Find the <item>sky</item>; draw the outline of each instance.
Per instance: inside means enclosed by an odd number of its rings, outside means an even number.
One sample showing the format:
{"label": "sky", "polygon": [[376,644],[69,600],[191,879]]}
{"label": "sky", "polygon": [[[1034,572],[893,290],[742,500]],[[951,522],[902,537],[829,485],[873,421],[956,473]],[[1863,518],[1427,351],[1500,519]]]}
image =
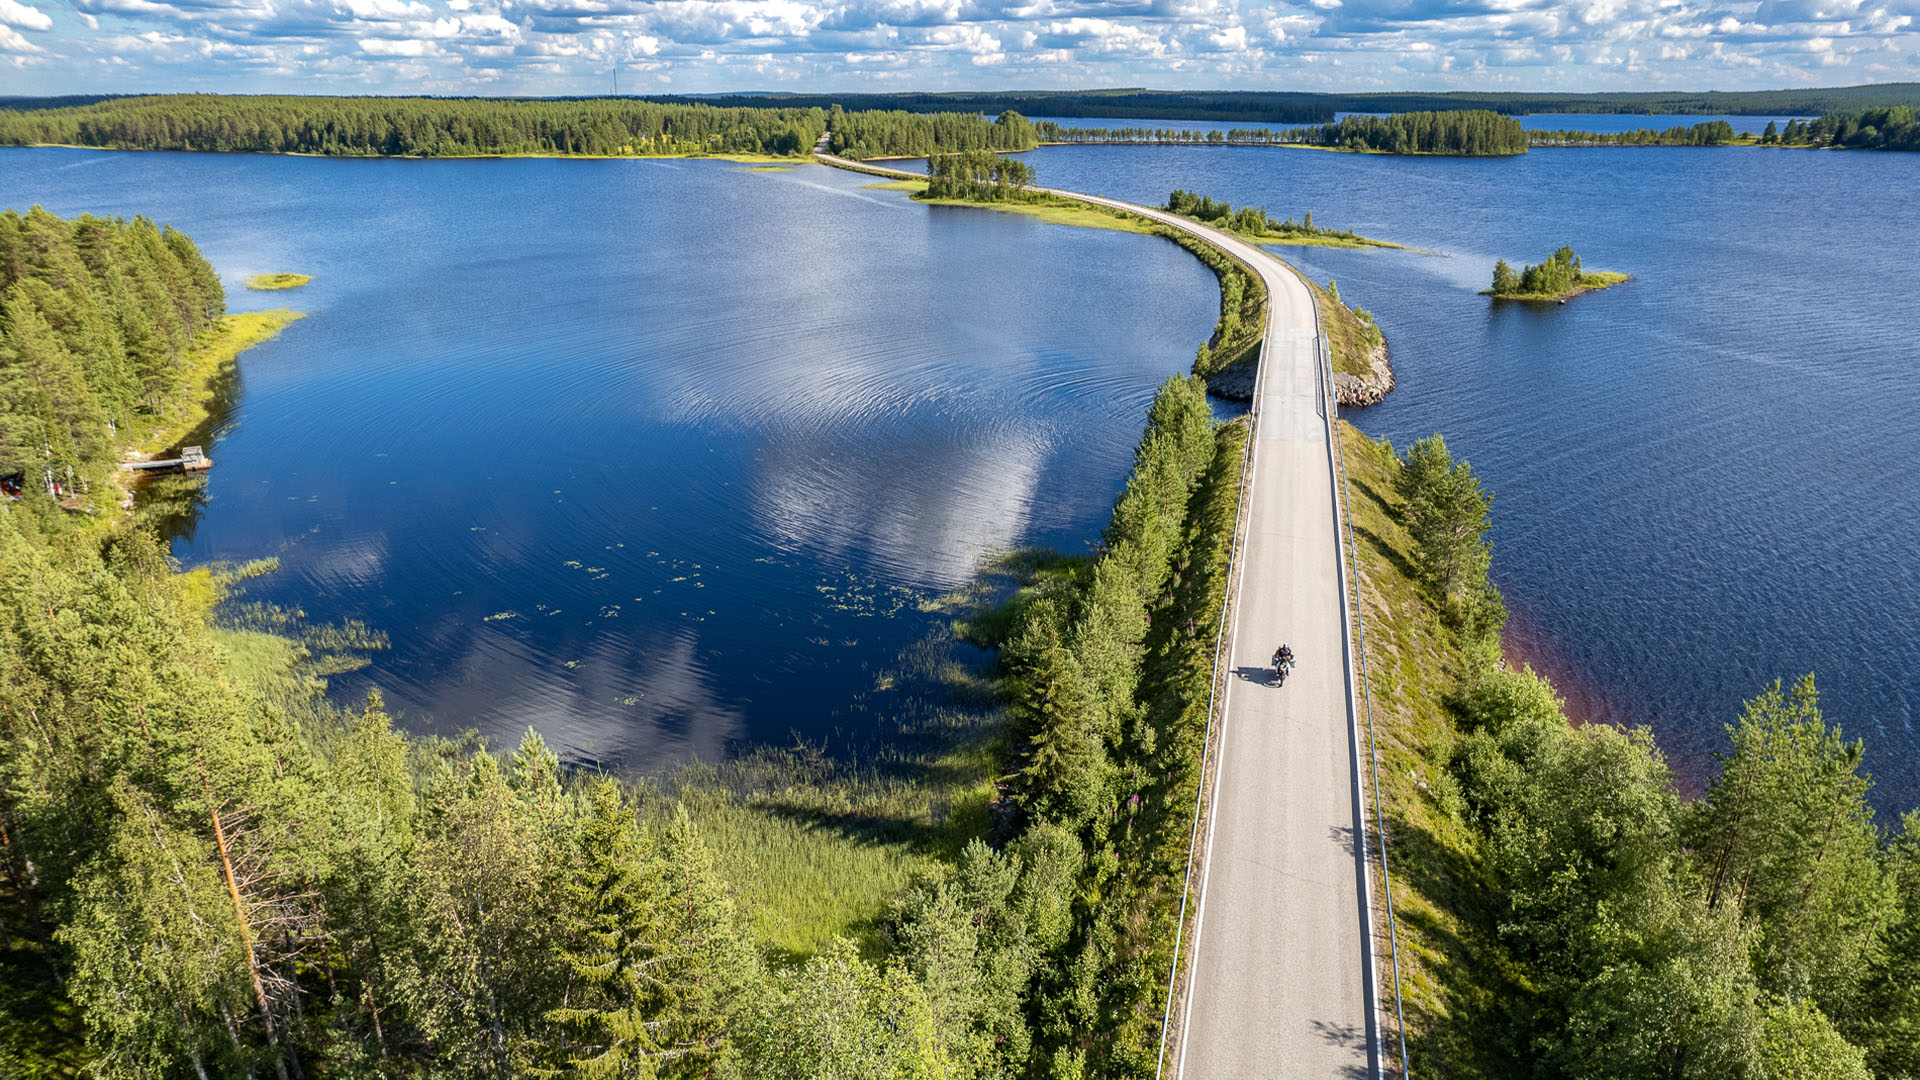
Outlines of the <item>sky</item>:
{"label": "sky", "polygon": [[1137,0],[0,0],[0,94],[171,92],[578,94],[609,92],[616,73],[624,93],[1062,89],[1126,86],[1172,89],[1410,90],[1425,89],[1564,90],[1747,89],[1920,80],[1920,0]]}

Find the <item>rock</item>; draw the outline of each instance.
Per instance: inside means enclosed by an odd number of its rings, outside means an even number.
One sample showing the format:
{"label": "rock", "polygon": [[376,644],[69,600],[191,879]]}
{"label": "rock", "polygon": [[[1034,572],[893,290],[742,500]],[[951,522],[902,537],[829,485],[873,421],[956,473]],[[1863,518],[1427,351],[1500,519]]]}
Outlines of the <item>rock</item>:
{"label": "rock", "polygon": [[[1337,404],[1346,407],[1362,407],[1379,403],[1395,386],[1395,377],[1388,361],[1385,345],[1380,345],[1369,354],[1370,371],[1363,377],[1340,372],[1333,377]],[[1248,401],[1252,399],[1257,371],[1256,362],[1249,360],[1234,364],[1208,378],[1208,391],[1212,396],[1233,401]]]}

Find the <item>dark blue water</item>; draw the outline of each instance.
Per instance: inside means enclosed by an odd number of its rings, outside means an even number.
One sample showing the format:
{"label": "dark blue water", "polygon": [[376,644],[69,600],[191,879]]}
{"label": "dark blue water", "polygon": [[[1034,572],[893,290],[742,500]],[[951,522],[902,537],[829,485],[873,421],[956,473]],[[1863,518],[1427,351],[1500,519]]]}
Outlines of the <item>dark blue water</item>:
{"label": "dark blue water", "polygon": [[[1029,156],[1042,182],[1157,203],[1175,186],[1408,244],[1446,255],[1311,248],[1278,249],[1317,280],[1337,279],[1343,298],[1378,314],[1400,383],[1383,405],[1351,415],[1363,430],[1402,445],[1438,429],[1495,492],[1495,574],[1513,610],[1512,649],[1554,678],[1582,716],[1650,725],[1682,768],[1697,779],[1743,701],[1771,680],[1817,671],[1828,717],[1865,741],[1883,807],[1920,805],[1920,568],[1920,317],[1920,259],[1920,155],[1725,149],[1561,149],[1502,159],[1400,158],[1268,149],[1048,147]],[[1539,261],[1562,243],[1572,243],[1590,268],[1632,272],[1634,282],[1557,307],[1494,304],[1480,295],[1496,258]]]}
{"label": "dark blue water", "polygon": [[[1677,126],[1686,127],[1715,120],[1726,120],[1738,133],[1761,134],[1771,121],[1783,128],[1794,117],[1784,116],[1585,114],[1535,114],[1517,117],[1526,130],[1573,130],[1591,132],[1620,132],[1643,129],[1665,130]],[[1280,129],[1298,125],[1260,123],[1243,121],[1227,122],[1181,120],[1033,117],[1034,120],[1049,120],[1064,127],[1095,128],[1134,128],[1221,131],[1262,127]],[[1336,119],[1352,116],[1381,115],[1364,113],[1337,113]]]}
{"label": "dark blue water", "polygon": [[[723,162],[391,161],[13,150],[0,152],[0,206],[157,217],[191,234],[225,277],[234,308],[292,304],[310,316],[242,359],[234,420],[217,436],[203,510],[173,546],[184,563],[280,556],[282,570],[249,585],[249,598],[302,609],[316,622],[356,617],[389,634],[394,647],[336,689],[350,699],[376,681],[415,728],[478,730],[511,741],[530,724],[567,751],[649,764],[746,740],[778,743],[883,730],[900,694],[878,689],[884,672],[941,617],[920,605],[966,583],[994,552],[1032,543],[1082,551],[1102,528],[1158,383],[1189,365],[1218,308],[1213,276],[1179,248],[1154,238],[1051,227],[1008,214],[911,205],[899,193],[862,191],[866,178],[818,167],[754,174]],[[315,283],[295,293],[249,293],[238,284],[247,273],[310,272]]]}

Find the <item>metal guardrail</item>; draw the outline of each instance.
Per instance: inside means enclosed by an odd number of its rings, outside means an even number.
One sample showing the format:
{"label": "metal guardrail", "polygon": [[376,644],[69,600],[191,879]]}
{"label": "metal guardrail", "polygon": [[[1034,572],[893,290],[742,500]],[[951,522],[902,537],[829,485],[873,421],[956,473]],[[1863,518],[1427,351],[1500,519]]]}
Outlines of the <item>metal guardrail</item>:
{"label": "metal guardrail", "polygon": [[[1379,768],[1380,756],[1376,740],[1369,667],[1365,642],[1364,614],[1359,601],[1359,581],[1357,555],[1352,555],[1352,568],[1342,567],[1342,577],[1351,576],[1354,601],[1352,619],[1357,631],[1363,699],[1365,703],[1368,746],[1372,779],[1375,826],[1388,925],[1395,1008],[1396,1030],[1402,1080],[1410,1080],[1410,1066],[1406,1041],[1404,1007],[1397,939],[1397,920],[1393,903],[1390,871],[1388,866]],[[1346,552],[1356,552],[1348,494],[1349,490],[1343,440],[1339,437],[1337,396],[1334,390],[1330,346],[1323,332],[1320,336],[1321,363],[1326,385],[1328,426],[1338,468],[1339,500],[1342,521],[1347,535]],[[1318,303],[1316,297],[1316,319],[1318,323]]]}

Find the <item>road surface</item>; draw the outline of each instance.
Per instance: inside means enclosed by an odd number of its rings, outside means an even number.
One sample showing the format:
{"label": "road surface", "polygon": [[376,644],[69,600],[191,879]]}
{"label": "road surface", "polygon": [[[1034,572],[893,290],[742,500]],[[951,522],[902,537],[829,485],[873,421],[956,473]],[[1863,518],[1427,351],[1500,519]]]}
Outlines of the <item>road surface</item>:
{"label": "road surface", "polygon": [[[1185,1021],[1168,1072],[1185,1080],[1375,1077],[1379,1068],[1364,815],[1359,796],[1354,700],[1327,404],[1312,296],[1291,268],[1241,238],[1153,208],[1059,189],[1040,189],[1065,198],[1125,210],[1202,237],[1260,273],[1269,293],[1268,320],[1254,402],[1255,430],[1246,540],[1236,559],[1241,576],[1225,658],[1229,669],[1215,784],[1207,823]],[[1292,646],[1298,665],[1283,687],[1272,684],[1271,654],[1282,641]],[[828,164],[918,178],[833,157],[821,149],[815,155]]]}

